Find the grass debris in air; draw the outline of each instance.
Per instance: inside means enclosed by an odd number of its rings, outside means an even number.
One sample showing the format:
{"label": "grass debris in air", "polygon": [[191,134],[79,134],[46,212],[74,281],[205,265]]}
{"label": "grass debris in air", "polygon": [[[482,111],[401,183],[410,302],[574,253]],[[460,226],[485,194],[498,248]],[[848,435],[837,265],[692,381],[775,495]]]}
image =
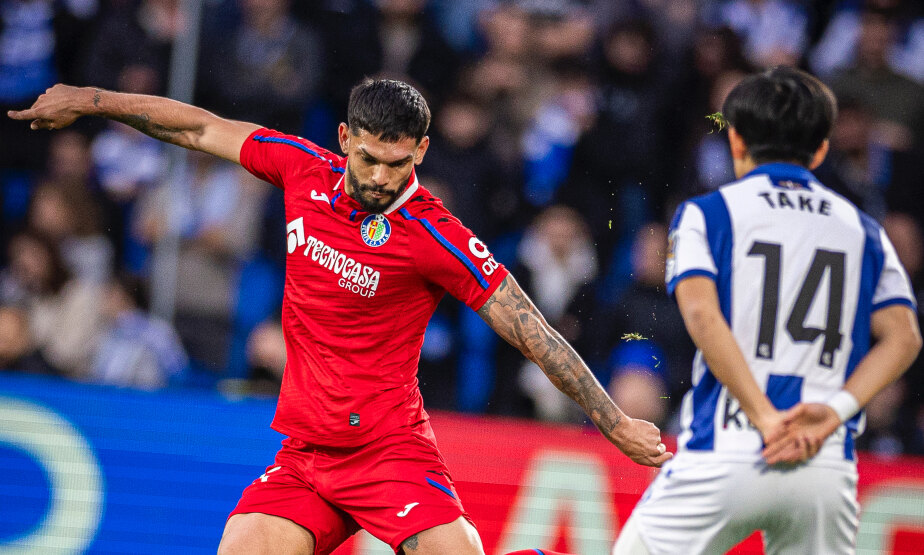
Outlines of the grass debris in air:
{"label": "grass debris in air", "polygon": [[716,127],[710,133],[710,134],[717,131],[721,131],[728,127],[728,123],[724,116],[721,112],[717,112],[704,116]]}
{"label": "grass debris in air", "polygon": [[645,340],[646,338],[639,333],[632,332],[634,333],[626,333],[622,335],[621,339],[626,341],[639,340]]}

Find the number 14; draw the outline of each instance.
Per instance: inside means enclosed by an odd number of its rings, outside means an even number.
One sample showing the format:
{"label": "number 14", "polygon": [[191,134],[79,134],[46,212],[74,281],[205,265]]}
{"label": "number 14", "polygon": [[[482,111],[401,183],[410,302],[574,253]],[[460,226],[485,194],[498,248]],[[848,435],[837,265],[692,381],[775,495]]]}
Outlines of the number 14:
{"label": "number 14", "polygon": [[[793,341],[813,343],[819,336],[825,336],[818,365],[829,368],[833,366],[834,353],[840,348],[843,336],[840,331],[845,274],[845,253],[821,249],[817,249],[802,284],[786,324],[786,328]],[[781,271],[782,244],[754,242],[747,255],[764,257],[764,276],[762,301],[756,354],[757,358],[772,359],[779,305],[779,287]],[[805,320],[827,270],[829,282],[826,316],[824,328],[806,327]]]}

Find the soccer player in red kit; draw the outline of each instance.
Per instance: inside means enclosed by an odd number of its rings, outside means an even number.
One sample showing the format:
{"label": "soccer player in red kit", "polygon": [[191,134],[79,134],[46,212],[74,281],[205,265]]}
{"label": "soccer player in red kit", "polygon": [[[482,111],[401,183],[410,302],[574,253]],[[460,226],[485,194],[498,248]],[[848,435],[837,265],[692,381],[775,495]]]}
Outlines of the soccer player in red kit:
{"label": "soccer player in red kit", "polygon": [[655,425],[627,417],[609,398],[578,355],[545,320],[504,267],[495,260],[486,246],[445,209],[417,178],[413,167],[422,162],[428,146],[429,108],[420,93],[405,83],[389,80],[366,80],[351,91],[347,121],[338,127],[343,158],[303,139],[245,123],[223,119],[199,108],[163,98],[57,85],[39,97],[30,109],[8,114],[15,119],[32,120],[32,129],[59,129],[83,115],[96,115],[125,123],[155,138],[231,160],[284,191],[288,249],[282,319],[287,348],[287,363],[273,427],[287,436],[272,465],[246,489],[227,522],[219,553],[329,553],[361,527],[405,554],[482,554],[481,541],[463,508],[436,443],[419,392],[416,373],[425,327],[445,291],[472,307],[500,335],[539,365],[558,388],[578,402],[606,438],[639,464],[658,466],[669,458]]}

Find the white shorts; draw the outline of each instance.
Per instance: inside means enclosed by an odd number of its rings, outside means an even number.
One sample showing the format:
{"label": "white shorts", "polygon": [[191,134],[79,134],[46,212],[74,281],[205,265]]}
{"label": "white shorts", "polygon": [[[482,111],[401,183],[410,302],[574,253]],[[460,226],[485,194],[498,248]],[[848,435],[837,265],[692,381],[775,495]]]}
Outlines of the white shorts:
{"label": "white shorts", "polygon": [[858,528],[857,473],[855,465],[849,461],[814,463],[787,469],[769,468],[762,462],[727,462],[712,453],[683,452],[667,463],[634,510],[613,551],[614,555],[639,554],[661,555],[725,553],[756,530],[762,530],[766,553],[770,555],[815,553],[832,554],[854,554]]}

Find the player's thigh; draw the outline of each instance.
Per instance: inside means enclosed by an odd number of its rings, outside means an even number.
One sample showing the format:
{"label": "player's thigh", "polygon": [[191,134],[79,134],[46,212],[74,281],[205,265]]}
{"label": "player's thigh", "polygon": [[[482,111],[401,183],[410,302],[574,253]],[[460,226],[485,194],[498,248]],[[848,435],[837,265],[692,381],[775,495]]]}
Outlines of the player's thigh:
{"label": "player's thigh", "polygon": [[[403,430],[382,438],[358,452],[334,463],[336,470],[331,472],[331,485],[323,490],[323,494],[331,503],[351,516],[361,527],[396,550],[408,539],[430,529],[447,530],[434,537],[448,536],[459,538],[467,545],[476,543],[467,539],[472,533],[477,534],[471,526],[461,523],[468,518],[450,475],[431,435],[412,430]],[[449,528],[438,528],[450,524]]]}
{"label": "player's thigh", "polygon": [[313,555],[315,551],[315,541],[312,534],[302,526],[282,517],[258,513],[233,514],[227,521],[218,550],[219,555]]}
{"label": "player's thigh", "polygon": [[649,553],[656,555],[724,553],[749,535],[756,527],[747,522],[747,510],[740,511],[742,484],[747,485],[748,478],[741,476],[741,465],[717,464],[713,460],[682,453],[664,467],[634,510],[632,516],[635,532],[643,541]]}
{"label": "player's thigh", "polygon": [[792,555],[805,553],[847,554],[854,553],[859,523],[859,506],[856,499],[857,477],[855,468],[848,464],[842,469],[823,467],[803,467],[779,479],[787,481],[778,488],[788,502],[763,526],[765,547],[767,555]]}
{"label": "player's thigh", "polygon": [[405,540],[401,545],[402,551],[407,555],[438,555],[450,553],[461,555],[483,555],[484,551],[479,535],[472,524],[465,517],[459,517],[455,521],[430,528],[413,535]]}
{"label": "player's thigh", "polygon": [[618,539],[612,551],[612,555],[651,555],[642,538],[634,513],[627,521],[620,532]]}

